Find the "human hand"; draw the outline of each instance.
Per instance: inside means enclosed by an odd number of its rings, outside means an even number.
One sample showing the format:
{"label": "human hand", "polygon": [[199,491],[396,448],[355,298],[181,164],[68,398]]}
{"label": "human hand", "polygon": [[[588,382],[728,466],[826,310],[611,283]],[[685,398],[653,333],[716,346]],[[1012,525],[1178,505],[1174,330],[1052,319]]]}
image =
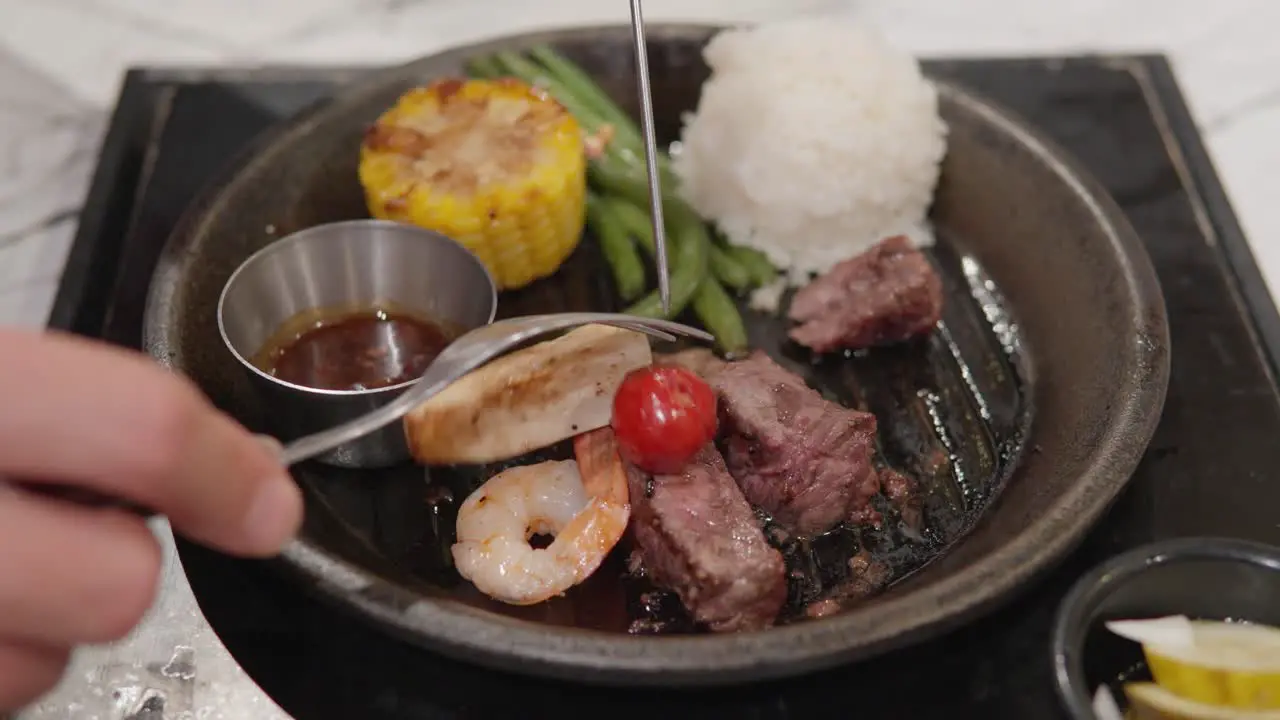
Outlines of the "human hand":
{"label": "human hand", "polygon": [[[242,556],[273,556],[296,533],[302,518],[301,493],[272,452],[234,421],[214,408],[189,381],[165,371],[141,355],[64,335],[0,329],[0,475],[26,483],[57,482],[132,501],[167,516],[175,530],[196,541]],[[152,603],[161,567],[160,547],[140,517],[118,509],[90,509],[43,497],[0,483],[0,713],[26,704],[57,682],[74,645],[115,640],[128,633]]]}

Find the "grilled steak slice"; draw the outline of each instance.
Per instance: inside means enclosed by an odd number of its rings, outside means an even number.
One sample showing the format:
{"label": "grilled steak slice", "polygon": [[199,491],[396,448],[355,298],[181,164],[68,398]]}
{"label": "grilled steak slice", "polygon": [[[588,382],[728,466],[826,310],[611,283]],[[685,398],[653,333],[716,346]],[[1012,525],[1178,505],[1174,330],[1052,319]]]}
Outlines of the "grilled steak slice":
{"label": "grilled steak slice", "polygon": [[657,584],[675,591],[694,618],[719,632],[759,629],[772,625],[788,594],[782,555],[767,543],[756,517],[726,469],[723,458],[711,443],[678,475],[648,477],[634,468],[629,468],[634,538],[650,578]]}
{"label": "grilled steak slice", "polygon": [[872,460],[877,425],[875,416],[830,402],[759,350],[742,361],[727,363],[708,380],[720,397],[722,429],[727,433],[726,464],[748,501],[767,511],[789,531],[803,535],[822,533],[845,520],[872,520],[877,516],[868,504],[880,488]]}
{"label": "grilled steak slice", "polygon": [[796,293],[789,308],[789,318],[799,324],[788,333],[794,341],[820,353],[842,348],[853,349],[902,341],[931,331],[941,317],[943,304],[942,283],[928,259],[902,235],[884,240],[863,254],[840,263]]}

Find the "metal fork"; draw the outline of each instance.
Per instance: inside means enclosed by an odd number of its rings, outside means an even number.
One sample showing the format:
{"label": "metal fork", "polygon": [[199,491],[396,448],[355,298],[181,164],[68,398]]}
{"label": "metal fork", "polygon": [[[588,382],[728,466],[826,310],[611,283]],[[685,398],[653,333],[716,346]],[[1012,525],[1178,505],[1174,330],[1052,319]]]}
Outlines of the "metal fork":
{"label": "metal fork", "polygon": [[[494,322],[466,333],[448,346],[435,360],[417,383],[385,406],[332,428],[297,439],[285,445],[269,435],[258,435],[259,439],[279,452],[286,466],[317,456],[383,427],[401,418],[416,406],[440,392],[453,382],[515,346],[548,333],[588,324],[605,324],[624,328],[669,341],[680,335],[712,342],[714,337],[701,330],[670,321],[617,314],[595,313],[565,313],[521,317]],[[45,483],[32,483],[0,477],[0,493],[11,485],[38,495],[93,508],[110,507],[121,508],[145,517],[153,516],[154,512],[129,501],[81,488]]]}
{"label": "metal fork", "polygon": [[417,383],[385,406],[329,429],[291,441],[281,448],[281,457],[286,466],[315,457],[384,427],[398,420],[414,408],[445,389],[448,385],[515,346],[548,333],[589,324],[611,325],[643,333],[669,341],[680,335],[711,342],[714,338],[707,332],[671,321],[608,313],[564,313],[529,316],[498,321],[468,332],[450,344],[433,362]]}

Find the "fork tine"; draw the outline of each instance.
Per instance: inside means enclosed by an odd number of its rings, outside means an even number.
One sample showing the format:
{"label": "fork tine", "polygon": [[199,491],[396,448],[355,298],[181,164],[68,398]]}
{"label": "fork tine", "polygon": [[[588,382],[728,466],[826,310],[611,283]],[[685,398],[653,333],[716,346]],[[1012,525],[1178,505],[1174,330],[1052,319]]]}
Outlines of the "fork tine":
{"label": "fork tine", "polygon": [[707,332],[697,328],[667,320],[645,318],[641,320],[646,326],[676,335],[681,335],[695,338],[710,342],[714,342],[714,336]]}
{"label": "fork tine", "polygon": [[663,331],[675,335],[697,338],[709,342],[714,342],[714,336],[703,330],[670,320],[635,316],[623,315],[628,321],[643,325],[649,328]]}
{"label": "fork tine", "polygon": [[676,336],[692,337],[713,343],[715,337],[703,330],[669,320],[613,313],[566,313],[555,315],[528,316],[520,319],[542,327],[542,332],[585,324],[605,324],[630,329],[668,340],[674,340]]}
{"label": "fork tine", "polygon": [[665,331],[653,327],[638,323],[632,324],[619,321],[615,323],[609,323],[618,327],[643,333],[656,338],[669,342],[675,341],[677,337]]}

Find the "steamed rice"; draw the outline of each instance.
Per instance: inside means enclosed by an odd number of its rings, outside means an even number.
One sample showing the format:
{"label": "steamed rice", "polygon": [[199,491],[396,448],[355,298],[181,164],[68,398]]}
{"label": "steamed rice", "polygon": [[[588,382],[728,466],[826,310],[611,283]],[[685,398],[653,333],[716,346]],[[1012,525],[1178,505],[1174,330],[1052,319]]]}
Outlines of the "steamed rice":
{"label": "steamed rice", "polygon": [[[696,112],[686,117],[680,147],[673,160],[683,195],[701,215],[715,222],[731,242],[757,248],[788,273],[790,284],[798,285],[894,234],[906,234],[920,245],[933,242],[926,219],[945,149],[946,127],[939,117],[936,90],[922,75],[915,58],[893,48],[871,30],[845,18],[814,17],[722,32],[707,45],[703,56],[714,73],[704,85]],[[781,290],[773,287],[762,293],[762,301]]]}

